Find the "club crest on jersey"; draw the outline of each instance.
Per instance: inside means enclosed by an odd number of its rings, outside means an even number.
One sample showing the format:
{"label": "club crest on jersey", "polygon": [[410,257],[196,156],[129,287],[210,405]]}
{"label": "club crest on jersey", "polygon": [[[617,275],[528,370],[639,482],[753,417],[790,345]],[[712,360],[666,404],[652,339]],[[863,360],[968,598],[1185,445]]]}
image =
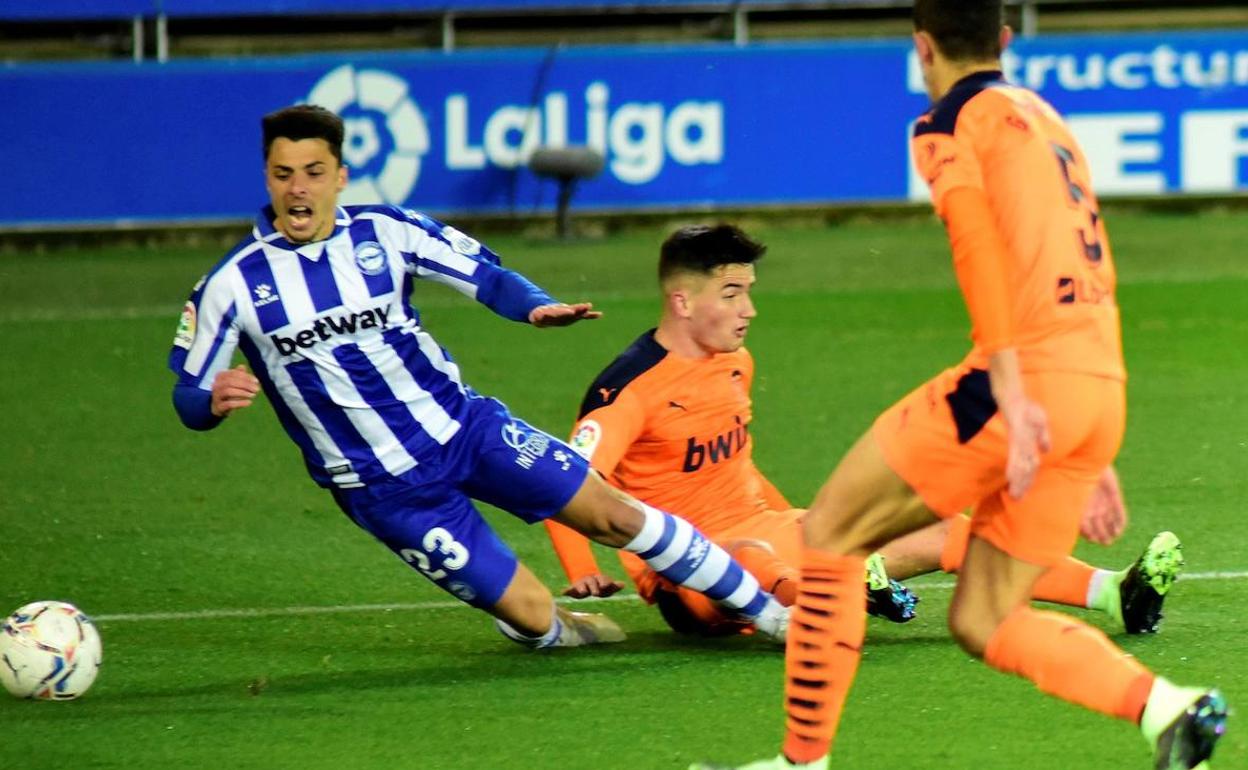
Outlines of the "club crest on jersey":
{"label": "club crest on jersey", "polygon": [[512,421],[502,426],[501,433],[503,441],[517,452],[516,463],[527,470],[531,468],[537,459],[545,455],[550,445],[550,438],[539,431],[527,431],[518,423]]}
{"label": "club crest on jersey", "polygon": [[374,276],[382,274],[387,268],[387,260],[385,252],[381,245],[374,241],[366,241],[355,246],[354,257],[358,268],[366,275]]}
{"label": "club crest on jersey", "polygon": [[570,442],[570,447],[585,459],[591,459],[594,452],[602,437],[602,427],[594,420],[585,420],[578,425]]}
{"label": "club crest on jersey", "polygon": [[280,301],[280,297],[272,287],[266,283],[261,283],[252,288],[254,293],[253,305],[258,308],[275,302]]}
{"label": "club crest on jersey", "polygon": [[185,305],[178,324],[173,344],[178,347],[189,350],[192,346],[195,337],[196,327],[196,309],[193,302],[188,301]]}
{"label": "club crest on jersey", "polygon": [[443,226],[442,233],[455,252],[467,256],[474,256],[480,253],[481,243],[450,226]]}

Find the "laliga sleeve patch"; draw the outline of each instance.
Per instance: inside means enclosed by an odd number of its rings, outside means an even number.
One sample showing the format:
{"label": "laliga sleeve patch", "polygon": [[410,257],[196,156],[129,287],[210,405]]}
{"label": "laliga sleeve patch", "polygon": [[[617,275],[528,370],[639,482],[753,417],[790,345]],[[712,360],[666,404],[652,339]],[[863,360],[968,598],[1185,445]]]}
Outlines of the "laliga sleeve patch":
{"label": "laliga sleeve patch", "polygon": [[586,460],[591,459],[594,452],[602,437],[602,428],[595,420],[585,420],[579,424],[570,442],[570,447]]}
{"label": "laliga sleeve patch", "polygon": [[179,320],[173,343],[174,346],[189,350],[194,342],[196,330],[196,309],[193,302],[187,301]]}
{"label": "laliga sleeve patch", "polygon": [[465,256],[475,256],[481,251],[481,243],[450,226],[443,226],[442,231],[443,236],[451,246],[454,251]]}

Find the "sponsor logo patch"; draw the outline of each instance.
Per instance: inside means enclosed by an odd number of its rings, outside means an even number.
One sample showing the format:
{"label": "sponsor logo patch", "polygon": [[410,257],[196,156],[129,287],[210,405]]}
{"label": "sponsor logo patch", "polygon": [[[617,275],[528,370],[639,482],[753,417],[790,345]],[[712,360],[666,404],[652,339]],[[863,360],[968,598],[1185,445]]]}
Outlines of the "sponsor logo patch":
{"label": "sponsor logo patch", "polygon": [[258,308],[280,300],[280,297],[270,285],[266,283],[257,284],[253,289],[254,297],[253,305]]}
{"label": "sponsor logo patch", "polygon": [[272,334],[268,337],[282,356],[291,356],[303,349],[308,349],[321,342],[327,341],[339,335],[349,335],[371,329],[385,329],[391,305],[386,305],[362,311],[339,316],[326,316],[318,319],[311,325],[288,336]]}
{"label": "sponsor logo patch", "polygon": [[173,344],[177,347],[190,350],[195,339],[197,315],[194,302],[187,301],[180,317],[176,331]]}
{"label": "sponsor logo patch", "polygon": [[550,445],[550,437],[539,431],[527,431],[515,422],[510,422],[502,427],[501,434],[504,442],[517,452],[516,464],[526,469],[530,469],[537,460],[545,455]]}
{"label": "sponsor logo patch", "polygon": [[578,425],[570,443],[571,448],[587,460],[591,458],[602,437],[602,428],[595,420],[585,420]]}

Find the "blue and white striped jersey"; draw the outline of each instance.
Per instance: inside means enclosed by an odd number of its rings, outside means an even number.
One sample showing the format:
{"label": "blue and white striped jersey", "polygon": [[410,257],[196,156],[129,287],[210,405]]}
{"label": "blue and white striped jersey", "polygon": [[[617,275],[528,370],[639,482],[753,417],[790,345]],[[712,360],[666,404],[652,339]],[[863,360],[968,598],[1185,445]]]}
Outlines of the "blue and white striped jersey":
{"label": "blue and white striped jersey", "polygon": [[300,245],[289,242],[272,226],[273,210],[263,209],[250,236],[242,241],[195,286],[183,312],[168,362],[182,386],[195,386],[207,393],[218,373],[229,367],[235,348],[241,348],[288,434],[302,451],[312,477],[323,486],[355,486],[373,479],[399,475],[433,456],[459,432],[469,396],[455,362],[420,325],[419,315],[409,302],[415,277],[451,286],[512,320],[525,321],[532,308],[555,301],[521,275],[501,267],[497,256],[472,238],[417,212],[386,206],[338,207],[333,234],[325,240]]}

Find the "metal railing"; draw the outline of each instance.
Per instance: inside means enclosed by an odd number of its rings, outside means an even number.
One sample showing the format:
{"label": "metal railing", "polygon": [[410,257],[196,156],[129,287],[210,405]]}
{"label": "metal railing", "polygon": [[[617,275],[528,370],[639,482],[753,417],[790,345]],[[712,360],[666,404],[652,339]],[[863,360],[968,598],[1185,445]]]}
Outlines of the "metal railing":
{"label": "metal railing", "polygon": [[[909,8],[913,0],[93,0],[89,4],[76,0],[42,0],[36,3],[15,3],[0,5],[0,22],[64,22],[114,20],[130,22],[132,29],[132,57],[136,62],[145,59],[147,29],[152,29],[156,59],[161,62],[169,60],[169,22],[188,23],[196,19],[299,16],[328,17],[372,16],[421,17],[437,20],[442,51],[450,52],[456,49],[456,21],[464,18],[487,17],[565,16],[644,13],[722,13],[731,17],[732,39],[739,46],[751,42],[751,13]],[[1105,5],[1121,4],[1121,0],[1007,0],[1007,5],[1018,7],[1022,36],[1033,36],[1038,28],[1040,6],[1057,7],[1074,3]]]}

